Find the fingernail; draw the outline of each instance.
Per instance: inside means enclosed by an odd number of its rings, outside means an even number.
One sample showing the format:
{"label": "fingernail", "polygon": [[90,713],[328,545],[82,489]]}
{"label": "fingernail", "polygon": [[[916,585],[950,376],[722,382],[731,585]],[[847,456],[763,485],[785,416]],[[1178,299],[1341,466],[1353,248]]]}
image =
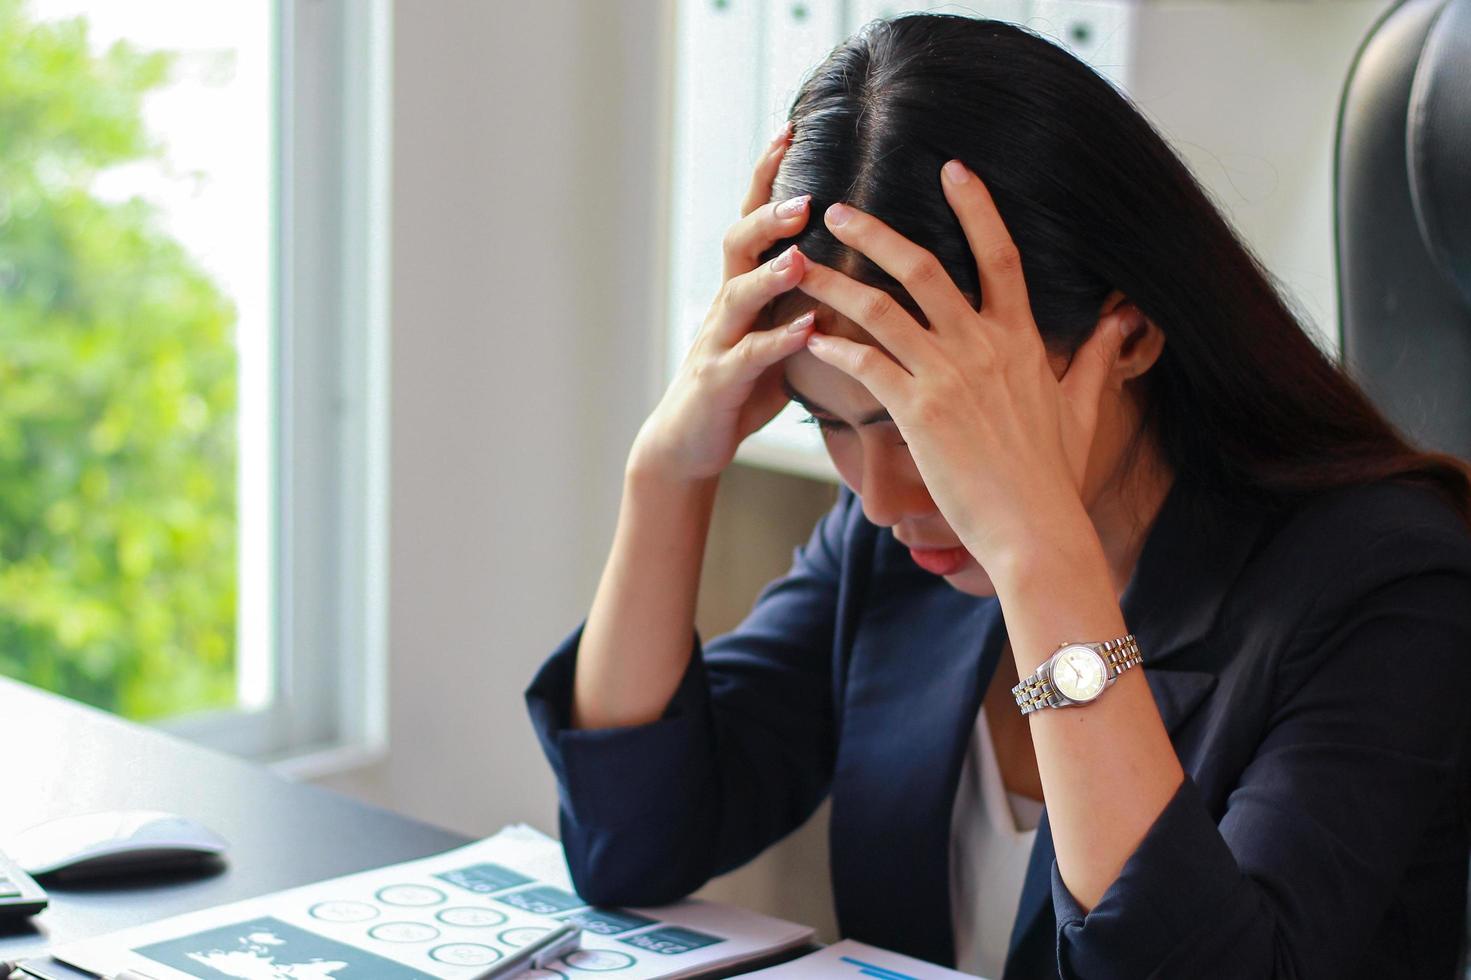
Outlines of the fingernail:
{"label": "fingernail", "polygon": [[810,193],[788,199],[779,204],[775,210],[776,216],[784,219],[799,215],[804,211],[811,197]]}
{"label": "fingernail", "polygon": [[965,166],[959,160],[950,160],[943,166],[943,172],[947,179],[953,184],[960,184],[966,182],[969,178],[969,172]]}
{"label": "fingernail", "polygon": [[792,245],[778,256],[773,262],[771,268],[775,271],[783,271],[791,264],[793,256],[797,250],[797,245]]}
{"label": "fingernail", "polygon": [[807,329],[814,322],[815,316],[815,311],[810,310],[797,318],[788,325],[788,331],[795,334],[800,333]]}
{"label": "fingernail", "polygon": [[852,209],[841,203],[835,203],[828,208],[826,212],[826,218],[829,226],[836,227],[841,226],[849,221],[853,213]]}

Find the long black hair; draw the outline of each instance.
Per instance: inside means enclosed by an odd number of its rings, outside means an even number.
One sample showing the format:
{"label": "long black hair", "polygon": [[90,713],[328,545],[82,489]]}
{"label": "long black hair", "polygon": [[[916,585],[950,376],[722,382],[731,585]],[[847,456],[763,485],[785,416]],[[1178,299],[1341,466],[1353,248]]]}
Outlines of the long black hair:
{"label": "long black hair", "polygon": [[872,22],[836,48],[802,83],[790,111],[794,136],[777,175],[773,199],[811,193],[813,217],[799,234],[774,244],[763,260],[796,241],[809,257],[885,290],[917,317],[919,309],[896,280],[830,235],[819,216],[830,202],[842,200],[873,214],[933,253],[974,305],[981,298],[974,258],[939,185],[942,162],[959,157],[985,181],[1020,253],[1034,316],[1049,352],[1070,357],[1092,332],[1106,297],[1117,288],[1163,331],[1167,340],[1157,363],[1139,379],[1143,420],[1136,437],[1151,431],[1173,471],[1232,501],[1284,506],[1333,487],[1394,477],[1421,483],[1441,493],[1471,527],[1471,468],[1452,455],[1420,451],[1377,409],[1350,375],[1305,332],[1265,271],[1165,140],[1113,85],[1059,46],[1019,26],[959,15],[919,14]]}

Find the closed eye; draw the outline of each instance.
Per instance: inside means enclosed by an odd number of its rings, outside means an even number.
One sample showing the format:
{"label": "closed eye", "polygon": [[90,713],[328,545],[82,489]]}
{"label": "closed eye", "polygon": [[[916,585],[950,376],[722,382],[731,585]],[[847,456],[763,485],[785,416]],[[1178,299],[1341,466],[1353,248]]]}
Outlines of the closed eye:
{"label": "closed eye", "polygon": [[[792,387],[789,381],[783,378],[782,384],[784,392],[789,399],[797,403],[813,415],[809,420],[820,426],[824,425],[824,418],[816,413],[830,414],[828,410],[817,404]],[[859,420],[859,425],[871,425],[879,423],[892,421],[890,414],[886,409],[880,408]],[[829,418],[825,420],[834,425],[847,425]]]}
{"label": "closed eye", "polygon": [[833,419],[815,416],[816,415],[809,415],[801,420],[803,423],[816,425],[820,431],[826,434],[840,431],[847,428],[846,423]]}
{"label": "closed eye", "polygon": [[[800,421],[804,423],[816,425],[824,436],[832,435],[842,432],[851,431],[846,423],[838,420],[813,415],[809,415]],[[908,445],[901,437],[897,442],[897,446],[904,447]],[[890,421],[888,424],[893,425]]]}

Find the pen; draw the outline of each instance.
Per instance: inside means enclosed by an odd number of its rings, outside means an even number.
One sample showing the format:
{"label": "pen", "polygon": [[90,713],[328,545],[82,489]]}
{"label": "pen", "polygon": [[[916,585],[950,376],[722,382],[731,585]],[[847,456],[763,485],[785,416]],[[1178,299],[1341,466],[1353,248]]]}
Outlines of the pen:
{"label": "pen", "polygon": [[468,980],[496,980],[513,976],[525,969],[541,968],[553,960],[579,948],[582,929],[571,923],[564,924],[539,937],[510,956],[491,965],[482,972],[474,975]]}

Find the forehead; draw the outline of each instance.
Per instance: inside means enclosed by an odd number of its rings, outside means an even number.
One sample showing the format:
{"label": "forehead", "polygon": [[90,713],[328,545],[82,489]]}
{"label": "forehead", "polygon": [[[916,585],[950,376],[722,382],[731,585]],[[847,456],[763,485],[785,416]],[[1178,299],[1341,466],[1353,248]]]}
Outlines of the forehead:
{"label": "forehead", "polygon": [[[838,415],[855,417],[869,414],[881,406],[878,401],[862,384],[843,372],[819,360],[807,350],[801,350],[782,362],[787,384],[815,405]],[[850,319],[806,295],[795,290],[778,298],[772,305],[772,322],[777,329],[808,310],[816,310],[816,329],[824,333],[883,349],[868,331]]]}
{"label": "forehead", "polygon": [[774,326],[781,327],[810,309],[816,313],[816,329],[825,333],[869,344],[876,343],[870,334],[858,324],[799,290],[794,289],[772,300],[770,321]]}
{"label": "forehead", "polygon": [[[787,323],[809,310],[816,310],[816,327],[822,332],[880,347],[870,333],[859,324],[800,290],[794,288],[772,300],[770,306],[771,323],[779,326]],[[922,327],[928,328],[927,316],[905,295],[894,297],[901,308]]]}

